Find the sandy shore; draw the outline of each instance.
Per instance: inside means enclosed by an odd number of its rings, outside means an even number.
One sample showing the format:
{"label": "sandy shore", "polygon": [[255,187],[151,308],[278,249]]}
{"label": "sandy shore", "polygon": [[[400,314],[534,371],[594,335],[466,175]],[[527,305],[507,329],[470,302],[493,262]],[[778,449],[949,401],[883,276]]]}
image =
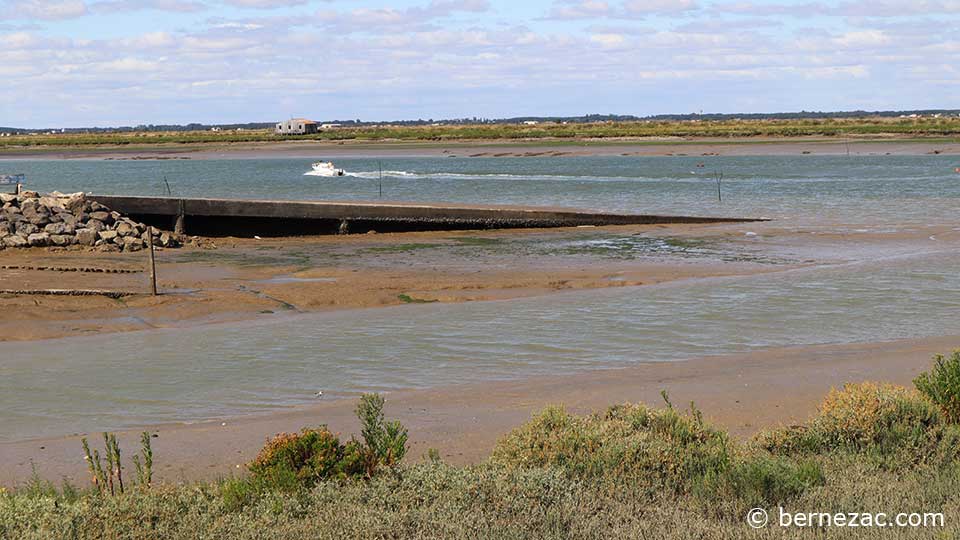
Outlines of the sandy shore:
{"label": "sandy shore", "polygon": [[[920,372],[929,368],[931,354],[952,350],[960,344],[960,335],[867,344],[828,345],[774,349],[745,354],[697,358],[681,362],[639,364],[631,368],[505,382],[473,384],[422,391],[395,392],[387,395],[388,415],[401,420],[410,429],[410,460],[421,460],[429,448],[436,448],[451,463],[475,463],[487,457],[497,439],[545,406],[558,403],[577,413],[601,409],[611,404],[628,401],[661,405],[660,390],[667,390],[674,405],[685,407],[693,400],[709,420],[740,437],[748,437],[758,430],[801,421],[810,415],[829,389],[851,381],[878,380],[907,384]],[[282,431],[296,431],[306,426],[325,424],[346,436],[357,432],[353,400],[332,400],[273,414],[190,425],[151,426],[158,478],[172,482],[237,474],[253,458],[267,437]],[[87,481],[79,435],[0,444],[0,485],[14,485],[27,479],[35,466],[39,474],[55,481],[65,477],[79,484]],[[138,445],[139,429],[119,434],[119,441],[129,455]]]}
{"label": "sandy shore", "polygon": [[417,142],[305,141],[185,145],[176,144],[66,148],[60,147],[28,147],[0,149],[0,159],[89,159],[118,160],[229,159],[274,158],[332,159],[350,157],[458,157],[463,158],[518,157],[625,156],[699,156],[828,155],[889,155],[960,154],[960,142],[956,139],[917,139],[897,137],[867,138],[770,138],[746,137],[733,139],[697,138],[555,140],[503,141]]}

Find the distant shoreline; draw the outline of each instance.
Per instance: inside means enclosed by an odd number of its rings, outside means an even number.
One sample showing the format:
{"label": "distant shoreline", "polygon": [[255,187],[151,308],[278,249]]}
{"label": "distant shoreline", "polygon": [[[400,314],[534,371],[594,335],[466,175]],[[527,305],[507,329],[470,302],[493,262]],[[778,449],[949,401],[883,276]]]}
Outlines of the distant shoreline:
{"label": "distant shoreline", "polygon": [[213,143],[169,143],[134,145],[52,146],[9,147],[0,148],[0,160],[59,159],[142,160],[295,158],[404,157],[542,157],[603,156],[702,156],[825,155],[906,155],[960,155],[960,137],[891,137],[873,138],[801,137],[795,138],[739,137],[735,138],[642,138],[562,139],[435,141],[337,141],[297,140],[269,142]]}

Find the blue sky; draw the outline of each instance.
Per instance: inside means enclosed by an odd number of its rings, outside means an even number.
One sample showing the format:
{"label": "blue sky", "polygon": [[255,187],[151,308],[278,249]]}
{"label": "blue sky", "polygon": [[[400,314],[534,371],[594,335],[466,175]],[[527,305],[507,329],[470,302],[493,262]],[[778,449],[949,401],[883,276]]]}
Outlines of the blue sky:
{"label": "blue sky", "polygon": [[0,0],[0,127],[72,127],[161,123],[274,121],[291,116],[372,120],[604,113],[763,112],[810,110],[960,108],[960,0],[847,0],[841,1],[681,0]]}

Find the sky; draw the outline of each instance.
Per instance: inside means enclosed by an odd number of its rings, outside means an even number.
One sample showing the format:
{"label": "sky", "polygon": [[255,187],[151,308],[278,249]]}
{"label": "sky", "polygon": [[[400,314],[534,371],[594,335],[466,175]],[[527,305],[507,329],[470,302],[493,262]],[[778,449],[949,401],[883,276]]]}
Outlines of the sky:
{"label": "sky", "polygon": [[39,128],[200,123],[272,122],[295,116],[323,120],[342,119],[379,120],[611,114],[778,112],[808,110],[880,110],[960,108],[960,0],[845,0],[841,1],[683,0],[0,0],[0,126]]}

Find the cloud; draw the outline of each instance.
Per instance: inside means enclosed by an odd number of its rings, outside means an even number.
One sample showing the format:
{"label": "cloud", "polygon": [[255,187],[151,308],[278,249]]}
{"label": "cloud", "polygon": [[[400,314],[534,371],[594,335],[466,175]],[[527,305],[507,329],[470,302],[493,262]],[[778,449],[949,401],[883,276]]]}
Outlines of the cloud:
{"label": "cloud", "polygon": [[607,16],[613,12],[608,2],[600,0],[559,0],[561,1],[555,2],[547,16],[548,19],[556,19],[560,20],[571,19],[589,19],[603,17]]}
{"label": "cloud", "polygon": [[[122,4],[188,10],[190,2],[223,8],[223,0],[87,0],[90,22],[109,4],[119,25],[112,32],[99,32],[95,25],[51,25],[37,30],[16,19],[0,30],[0,72],[4,77],[4,92],[0,92],[0,114],[5,124],[29,126],[129,124],[204,121],[258,121],[289,116],[393,118],[556,113],[580,114],[591,103],[603,103],[612,111],[640,113],[729,108],[746,104],[753,110],[860,108],[862,104],[887,104],[891,108],[949,104],[960,81],[960,69],[951,67],[960,51],[960,25],[948,17],[844,17],[798,30],[796,22],[781,24],[776,16],[747,16],[746,4],[722,4],[746,11],[719,13],[714,2],[627,2],[619,0],[571,0],[544,5],[575,10],[566,14],[595,24],[548,23],[538,19],[502,22],[484,0],[436,0],[398,9],[385,0],[325,5],[323,10],[299,9],[305,13],[243,12],[226,9],[168,18],[122,9]],[[1,9],[27,5],[0,0]]]}
{"label": "cloud", "polygon": [[612,5],[605,0],[556,0],[545,18],[556,20],[592,19],[599,18],[633,19],[653,15],[675,15],[698,10],[700,5],[694,0],[627,0],[617,5]]}
{"label": "cloud", "polygon": [[274,9],[288,7],[300,6],[308,3],[308,0],[222,0],[225,4],[237,7],[261,9]]}
{"label": "cloud", "polygon": [[623,5],[622,9],[625,14],[633,16],[656,14],[676,14],[700,9],[698,3],[694,0],[627,0]]}
{"label": "cloud", "polygon": [[391,29],[397,32],[422,31],[432,29],[425,26],[432,21],[452,16],[459,12],[472,13],[481,13],[491,10],[488,0],[435,0],[424,6],[416,6],[404,9],[386,8],[358,8],[346,12],[330,10],[320,10],[315,15],[316,21],[322,25],[345,33],[364,32],[373,29]]}
{"label": "cloud", "polygon": [[775,15],[799,17],[824,16],[853,17],[907,17],[943,14],[960,13],[960,1],[956,0],[851,0],[844,2],[834,3],[812,2],[771,4],[748,1],[715,5],[714,9],[719,12],[750,16],[768,16]]}
{"label": "cloud", "polygon": [[82,16],[88,13],[87,6],[83,0],[8,0],[0,4],[0,19],[52,20],[68,19]]}
{"label": "cloud", "polygon": [[105,0],[90,5],[90,11],[94,13],[118,13],[145,10],[153,10],[173,12],[195,12],[207,10],[210,7],[201,2],[192,0]]}

